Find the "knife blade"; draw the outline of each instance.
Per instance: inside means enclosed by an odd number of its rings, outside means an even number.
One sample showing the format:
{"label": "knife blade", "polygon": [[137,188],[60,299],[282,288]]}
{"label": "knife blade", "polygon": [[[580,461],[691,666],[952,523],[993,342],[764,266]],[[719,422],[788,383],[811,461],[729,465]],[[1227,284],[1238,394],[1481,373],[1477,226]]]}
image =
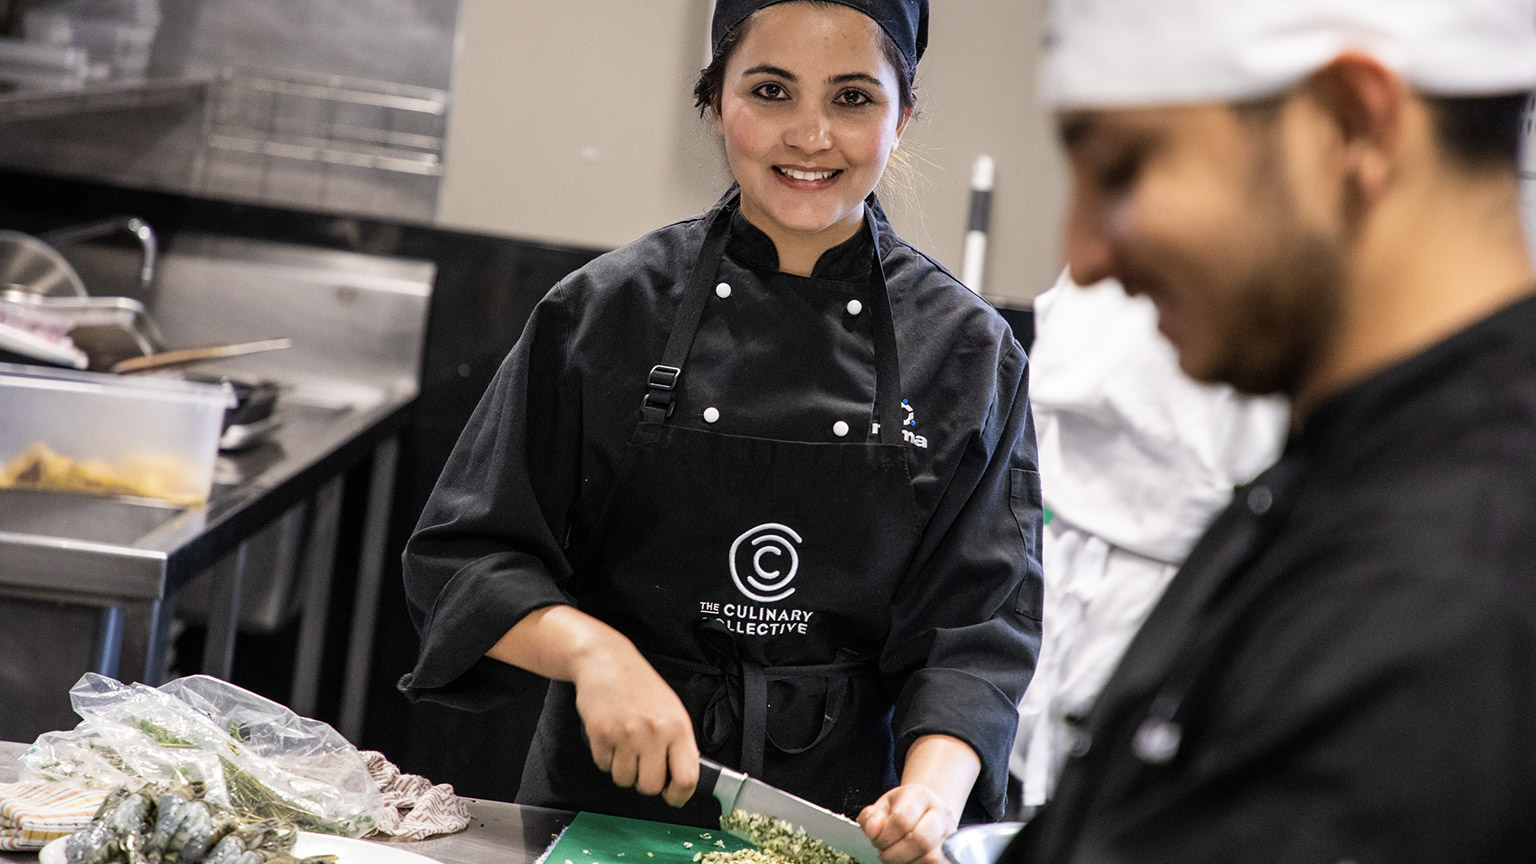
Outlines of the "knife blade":
{"label": "knife blade", "polygon": [[[881,864],[877,851],[858,824],[847,818],[768,784],[726,767],[706,757],[701,757],[698,790],[711,794],[721,803],[723,814],[729,814],[736,810],[778,818],[805,832],[831,849],[849,855],[862,864]],[[753,839],[738,831],[726,829],[729,833],[747,840]]]}

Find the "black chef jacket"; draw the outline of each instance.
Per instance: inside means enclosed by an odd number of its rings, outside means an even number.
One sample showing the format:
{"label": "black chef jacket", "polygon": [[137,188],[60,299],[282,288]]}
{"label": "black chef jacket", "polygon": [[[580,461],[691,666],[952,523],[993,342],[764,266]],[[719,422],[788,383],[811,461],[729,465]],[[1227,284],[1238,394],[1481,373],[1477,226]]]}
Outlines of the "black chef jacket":
{"label": "black chef jacket", "polygon": [[[483,710],[519,698],[528,674],[482,656],[510,627],[534,609],[571,601],[573,571],[637,421],[648,372],[659,361],[706,223],[700,218],[668,226],[594,261],[560,282],[537,307],[455,448],[403,556],[407,596],[423,643],[417,667],[400,682],[407,696]],[[894,713],[891,721],[899,755],[919,735],[942,732],[966,741],[981,757],[982,770],[968,810],[972,818],[999,818],[1018,701],[1032,671],[1040,635],[1039,491],[1024,353],[996,312],[930,259],[895,236],[874,205],[898,346],[909,470],[922,533],[896,596],[868,598],[889,607],[889,630],[878,661]],[[875,381],[870,313],[849,314],[850,300],[869,308],[871,245],[864,231],[822,255],[815,268],[821,291],[787,290],[775,280],[777,254],[770,239],[736,213],[718,279],[734,286],[732,319],[704,311],[672,421],[704,429],[703,408],[719,411],[711,431],[799,441],[825,441],[839,418],[872,418]],[[834,766],[836,754],[806,754]]]}
{"label": "black chef jacket", "polygon": [[1290,864],[1536,861],[1536,473],[1536,300],[1526,299],[1348,390],[1316,410],[1273,468],[1243,488],[1198,544],[1127,652],[1096,705],[1056,794],[1004,856],[1007,864],[1073,862],[1284,862]]}

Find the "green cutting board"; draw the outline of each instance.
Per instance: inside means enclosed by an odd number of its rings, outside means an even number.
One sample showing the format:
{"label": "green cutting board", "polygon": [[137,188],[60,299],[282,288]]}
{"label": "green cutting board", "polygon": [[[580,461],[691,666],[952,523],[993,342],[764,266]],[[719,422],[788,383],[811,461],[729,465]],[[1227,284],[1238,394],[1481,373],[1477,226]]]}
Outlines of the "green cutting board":
{"label": "green cutting board", "polygon": [[717,829],[706,829],[581,811],[544,856],[542,864],[693,864],[694,854],[712,851],[735,851],[753,845]]}

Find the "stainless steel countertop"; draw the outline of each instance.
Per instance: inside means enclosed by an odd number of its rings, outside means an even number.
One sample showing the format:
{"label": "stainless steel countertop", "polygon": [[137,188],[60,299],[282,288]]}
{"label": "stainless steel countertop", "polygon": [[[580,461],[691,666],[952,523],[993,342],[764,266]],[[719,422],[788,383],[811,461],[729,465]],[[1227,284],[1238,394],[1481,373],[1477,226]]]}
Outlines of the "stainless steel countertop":
{"label": "stainless steel countertop", "polygon": [[[569,812],[479,799],[466,799],[471,815],[470,826],[464,832],[415,842],[390,842],[390,846],[418,853],[446,864],[532,864],[575,815]],[[0,781],[15,780],[18,761],[29,745],[13,742],[0,742]],[[0,862],[36,862],[36,852],[0,852]],[[342,862],[342,864],[367,864],[367,862]]]}
{"label": "stainless steel countertop", "polygon": [[[216,483],[207,506],[179,509],[138,500],[22,490],[0,491],[0,591],[66,600],[71,596],[99,602],[150,602],[175,591],[249,535],[310,493],[322,482],[360,460],[399,425],[393,422],[415,394],[402,394],[365,407],[339,408],[292,402],[280,405],[285,424],[274,430],[270,440],[243,452],[221,456]],[[9,524],[25,514],[26,524]]]}

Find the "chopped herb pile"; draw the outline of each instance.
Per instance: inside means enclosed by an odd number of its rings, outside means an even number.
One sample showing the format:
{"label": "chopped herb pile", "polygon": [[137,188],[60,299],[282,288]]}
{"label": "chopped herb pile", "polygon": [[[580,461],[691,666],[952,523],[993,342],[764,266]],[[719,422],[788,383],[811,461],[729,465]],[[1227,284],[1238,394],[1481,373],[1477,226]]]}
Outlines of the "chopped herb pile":
{"label": "chopped herb pile", "polygon": [[704,864],[856,864],[851,856],[831,849],[805,832],[778,818],[737,810],[721,817],[721,826],[728,831],[747,838],[759,848],[738,850],[734,852],[710,851],[695,857]]}

